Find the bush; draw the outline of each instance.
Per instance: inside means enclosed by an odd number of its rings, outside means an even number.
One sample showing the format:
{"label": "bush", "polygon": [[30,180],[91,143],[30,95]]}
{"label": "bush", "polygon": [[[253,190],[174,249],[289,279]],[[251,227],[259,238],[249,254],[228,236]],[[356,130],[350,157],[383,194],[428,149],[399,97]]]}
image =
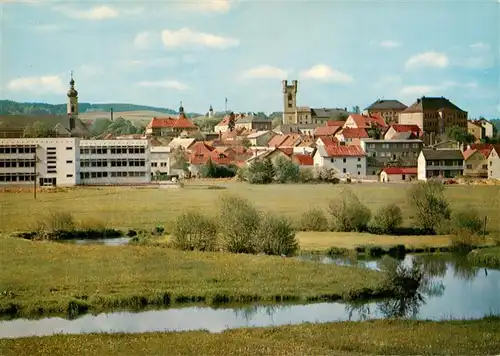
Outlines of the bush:
{"label": "bush", "polygon": [[308,168],[302,168],[300,169],[299,170],[299,181],[302,183],[309,183],[314,181],[314,177],[312,169]]}
{"label": "bush", "polygon": [[274,179],[275,173],[274,167],[272,163],[269,159],[256,159],[248,168],[246,176],[247,181],[251,184],[267,184],[272,183],[273,179]]}
{"label": "bush", "polygon": [[76,224],[74,219],[71,213],[65,212],[53,212],[45,219],[46,223],[45,225],[47,229],[54,232],[59,231],[71,231],[76,228]]}
{"label": "bush", "polygon": [[293,162],[289,159],[283,157],[279,157],[275,163],[275,171],[276,181],[280,183],[291,183],[298,182],[300,178],[300,170],[298,165]]}
{"label": "bush", "polygon": [[206,178],[227,178],[234,177],[237,172],[237,167],[231,165],[225,166],[227,165],[217,165],[213,163],[211,159],[209,159],[206,164],[201,167],[200,172],[201,177]]}
{"label": "bush", "polygon": [[172,247],[180,250],[189,251],[197,250],[202,251],[213,251],[216,249],[217,235],[217,226],[213,221],[202,214],[193,211],[189,211],[182,214],[177,218],[172,234],[170,242]]}
{"label": "bush", "polygon": [[434,233],[439,230],[439,226],[450,219],[451,211],[449,207],[449,204],[444,196],[444,185],[437,181],[429,181],[427,182],[421,182],[413,186],[409,193],[410,206],[415,210],[417,221],[422,228],[429,232]]}
{"label": "bush", "polygon": [[328,221],[324,213],[321,209],[313,208],[304,214],[299,222],[299,226],[298,227],[300,231],[324,231],[328,230]]}
{"label": "bush", "polygon": [[248,170],[248,168],[246,167],[242,167],[238,169],[236,173],[236,177],[238,181],[242,181],[242,182],[247,180]]}
{"label": "bush", "polygon": [[469,208],[459,211],[453,214],[452,218],[453,222],[453,228],[457,230],[466,230],[473,234],[477,234],[482,232],[484,227],[484,222],[475,208],[469,207]]}
{"label": "bush", "polygon": [[376,230],[382,233],[394,233],[401,224],[403,219],[401,210],[396,204],[390,204],[381,208],[374,217],[373,226]]}
{"label": "bush", "polygon": [[238,196],[226,196],[220,199],[218,220],[219,224],[219,230],[221,234],[221,243],[223,248],[227,251],[235,253],[254,253],[258,250],[255,239],[259,226],[260,220],[260,216],[256,208],[248,201]]}
{"label": "bush", "polygon": [[360,232],[366,230],[371,217],[371,212],[368,207],[361,203],[359,199],[351,190],[344,188],[341,192],[339,198],[330,202],[329,207],[329,211],[332,219],[331,224],[332,230],[346,232],[355,231]]}
{"label": "bush", "polygon": [[266,214],[263,219],[257,233],[258,252],[262,252],[269,255],[282,255],[289,256],[295,254],[299,247],[295,232],[290,221],[284,217],[276,216],[272,214]]}
{"label": "bush", "polygon": [[454,251],[469,251],[471,250],[483,242],[483,238],[479,235],[475,234],[466,228],[457,228],[455,227],[451,236],[450,241],[451,246]]}
{"label": "bush", "polygon": [[318,180],[319,181],[330,183],[337,184],[341,181],[340,180],[337,176],[337,172],[333,169],[321,168],[319,168],[314,170],[313,175],[314,179]]}

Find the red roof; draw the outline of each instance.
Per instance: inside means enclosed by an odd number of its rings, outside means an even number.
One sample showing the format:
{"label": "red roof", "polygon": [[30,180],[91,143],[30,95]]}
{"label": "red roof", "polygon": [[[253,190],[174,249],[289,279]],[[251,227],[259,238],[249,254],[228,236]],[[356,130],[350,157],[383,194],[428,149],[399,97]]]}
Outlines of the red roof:
{"label": "red roof", "polygon": [[323,126],[317,127],[314,131],[314,136],[318,137],[319,136],[331,136],[333,135],[343,127],[339,125],[340,126]]}
{"label": "red roof", "polygon": [[276,148],[279,150],[284,153],[284,154],[288,156],[292,156],[293,154],[293,147],[278,147],[280,148]]}
{"label": "red roof", "polygon": [[396,132],[400,133],[407,132],[418,133],[418,137],[419,136],[423,133],[419,127],[418,125],[406,124],[394,124],[391,126]]}
{"label": "red roof", "polygon": [[320,137],[319,139],[322,141],[325,146],[337,146],[339,143],[338,139],[334,137]]}
{"label": "red roof", "polygon": [[169,117],[161,118],[153,117],[150,122],[147,126],[147,128],[167,128],[190,129],[196,129],[197,127],[188,119],[183,115],[176,118]]}
{"label": "red roof", "polygon": [[344,138],[368,138],[369,136],[366,130],[362,128],[345,128],[339,133],[342,134]]}
{"label": "red roof", "polygon": [[294,147],[300,136],[299,134],[288,134],[286,135],[277,135],[271,138],[271,139],[268,143],[268,147]]}
{"label": "red roof", "polygon": [[330,120],[326,122],[326,126],[338,126],[342,127],[345,123],[345,121],[338,121],[334,120]]}
{"label": "red roof", "polygon": [[365,152],[363,150],[360,146],[352,145],[348,146],[324,146],[325,149],[329,157],[361,157],[366,156]]}
{"label": "red roof", "polygon": [[488,158],[494,146],[493,144],[472,144],[469,149],[468,149],[463,153],[464,157],[464,159],[468,159],[474,152],[478,151],[486,158]]}
{"label": "red roof", "polygon": [[350,116],[353,120],[358,128],[369,128],[373,126],[376,126],[387,127],[387,125],[384,120],[383,117],[377,114],[371,114],[368,116],[363,115],[359,114],[351,114]]}
{"label": "red roof", "polygon": [[417,167],[385,167],[387,168],[383,168],[382,171],[389,175],[394,174],[417,174]]}
{"label": "red roof", "polygon": [[313,156],[306,154],[294,154],[292,157],[293,160],[300,165],[305,166],[313,166],[314,164],[313,160]]}

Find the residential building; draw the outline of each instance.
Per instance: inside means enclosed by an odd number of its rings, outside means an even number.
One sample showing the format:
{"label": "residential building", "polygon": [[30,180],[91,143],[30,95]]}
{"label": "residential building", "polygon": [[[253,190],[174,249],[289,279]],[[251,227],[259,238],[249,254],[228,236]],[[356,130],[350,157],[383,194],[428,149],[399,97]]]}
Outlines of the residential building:
{"label": "residential building", "polygon": [[412,181],[417,179],[418,171],[418,167],[387,167],[383,168],[380,174],[380,182],[405,182]]}
{"label": "residential building", "polygon": [[438,149],[461,149],[461,145],[460,142],[452,140],[445,140],[440,142],[439,142],[432,145],[430,147]]}
{"label": "residential building", "polygon": [[320,126],[315,129],[312,135],[316,138],[327,136],[332,137],[338,132],[342,129],[342,126],[331,126],[323,125],[325,126]]}
{"label": "residential building", "polygon": [[360,145],[361,140],[367,138],[369,138],[368,134],[366,130],[362,128],[345,128],[340,131],[336,133],[335,138],[339,141],[345,143],[343,144],[352,145]]}
{"label": "residential building", "polygon": [[149,183],[151,179],[151,159],[149,142],[145,139],[138,140],[81,140],[79,143],[79,166],[80,184],[85,185],[109,185],[132,184],[142,184]]}
{"label": "residential building", "polygon": [[488,158],[492,148],[477,149],[469,148],[463,152],[465,167],[464,171],[464,175],[469,177],[484,178],[488,178]]}
{"label": "residential building", "polygon": [[41,186],[73,186],[80,183],[78,160],[79,151],[77,138],[15,138],[11,139],[0,139],[0,186],[22,186],[24,185],[33,186],[36,178],[36,185]]}
{"label": "residential building", "polygon": [[480,122],[471,120],[467,120],[467,127],[468,133],[474,136],[475,140],[475,142],[479,142],[483,137],[483,128]]}
{"label": "residential building", "polygon": [[421,139],[423,135],[423,131],[416,125],[412,125],[392,124],[389,128],[384,135],[384,140],[399,139]]}
{"label": "residential building", "polygon": [[248,159],[247,160],[247,164],[250,165],[259,160],[265,159],[269,159],[273,164],[281,157],[290,160],[293,153],[293,149],[289,148],[288,149],[284,148],[276,148],[276,147],[270,150],[260,152],[256,152],[256,155],[253,156]]}
{"label": "residential building", "polygon": [[174,150],[180,148],[184,150],[186,150],[190,148],[196,141],[196,139],[194,138],[175,138],[166,145],[172,150]]}
{"label": "residential building", "polygon": [[189,171],[194,175],[199,175],[201,167],[208,163],[208,161],[212,161],[216,165],[228,165],[231,163],[231,159],[224,153],[218,150],[204,142],[197,142],[191,146],[188,158],[189,167]]}
{"label": "residential building", "polygon": [[229,131],[229,122],[233,119],[235,123],[239,120],[245,116],[245,114],[236,114],[232,112],[223,117],[223,119],[214,127],[214,131],[217,133],[223,133]]}
{"label": "residential building", "polygon": [[249,131],[255,130],[258,131],[268,131],[272,130],[272,120],[266,117],[257,115],[252,113],[244,116],[237,120],[235,124],[236,129],[245,129]]}
{"label": "residential building", "polygon": [[453,149],[445,149],[423,148],[418,158],[418,180],[426,180],[436,178],[452,178],[463,175],[464,171],[464,158],[461,150]]}
{"label": "residential building", "polygon": [[345,120],[349,114],[346,108],[311,108],[307,106],[297,106],[298,80],[293,80],[290,85],[287,80],[282,80],[283,106],[284,108],[282,122],[284,124],[322,124],[330,120]]}
{"label": "residential building", "polygon": [[315,168],[333,169],[338,174],[339,178],[353,177],[351,178],[364,178],[366,175],[366,153],[358,146],[318,146],[313,158]]}
{"label": "residential building", "polygon": [[423,141],[419,140],[378,140],[365,138],[361,140],[361,148],[366,152],[367,158],[367,176],[374,176],[378,175],[382,168],[389,166],[406,167],[413,167],[417,166],[418,157],[423,147]]}
{"label": "residential building", "polygon": [[312,154],[311,154],[294,153],[291,158],[293,162],[297,164],[301,168],[307,168],[311,169],[314,168],[314,159]]}
{"label": "residential building", "polygon": [[500,179],[500,144],[495,144],[497,145],[493,145],[493,147],[488,158],[488,178],[491,179]]}
{"label": "residential building", "polygon": [[387,125],[384,120],[382,116],[376,115],[375,114],[368,116],[357,114],[351,114],[344,123],[343,128],[363,129],[378,128],[383,129],[387,127]]}
{"label": "residential building", "polygon": [[467,121],[468,113],[461,109],[446,98],[442,97],[429,97],[423,96],[405,110],[399,113],[399,123],[407,125],[417,125],[423,131],[428,134],[439,135],[443,135],[447,129],[457,126],[467,130]]}
{"label": "residential building", "polygon": [[482,126],[483,129],[482,132],[482,138],[488,137],[489,138],[493,138],[494,136],[494,125],[488,120],[484,118],[482,118],[476,121]]}
{"label": "residential building", "polygon": [[76,138],[25,138],[21,139],[0,139],[0,185],[34,185],[34,178],[38,186],[69,186],[90,184],[95,185],[106,184],[137,184],[150,182],[150,172],[151,172],[148,140],[87,140]]}
{"label": "residential building", "polygon": [[150,122],[146,127],[146,135],[151,136],[160,136],[177,137],[185,133],[189,133],[198,132],[198,127],[190,120],[186,117],[184,113],[184,109],[181,104],[178,117],[153,117]]}
{"label": "residential building", "polygon": [[171,148],[167,146],[150,146],[151,162],[151,177],[153,178],[157,175],[171,175]]}
{"label": "residential building", "polygon": [[383,117],[385,122],[390,125],[393,124],[397,124],[399,121],[399,113],[407,109],[406,105],[397,100],[389,99],[378,99],[364,110],[363,113],[365,115],[377,115]]}
{"label": "residential building", "polygon": [[302,140],[301,135],[297,134],[289,134],[287,135],[277,135],[271,138],[267,145],[269,147],[273,147],[277,148],[282,147],[294,147],[298,145]]}
{"label": "residential building", "polygon": [[321,127],[325,124],[282,124],[272,130],[276,133],[282,135],[290,134],[292,133],[312,136],[314,135],[314,131],[319,127]]}
{"label": "residential building", "polygon": [[273,132],[269,130],[264,130],[266,131],[259,131],[250,133],[246,138],[247,138],[252,146],[267,146],[268,143],[270,139],[274,136]]}

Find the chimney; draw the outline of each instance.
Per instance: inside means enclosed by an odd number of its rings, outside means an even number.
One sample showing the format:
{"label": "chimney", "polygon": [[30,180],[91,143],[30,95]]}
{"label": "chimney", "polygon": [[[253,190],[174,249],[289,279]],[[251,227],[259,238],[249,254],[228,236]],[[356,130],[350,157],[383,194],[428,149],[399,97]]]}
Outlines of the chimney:
{"label": "chimney", "polygon": [[75,128],[75,120],[74,116],[70,116],[69,119],[69,124],[70,132],[72,132]]}
{"label": "chimney", "polygon": [[110,120],[113,121],[113,108],[110,108]]}
{"label": "chimney", "polygon": [[222,133],[220,129],[219,131],[219,141],[223,140],[222,139]]}

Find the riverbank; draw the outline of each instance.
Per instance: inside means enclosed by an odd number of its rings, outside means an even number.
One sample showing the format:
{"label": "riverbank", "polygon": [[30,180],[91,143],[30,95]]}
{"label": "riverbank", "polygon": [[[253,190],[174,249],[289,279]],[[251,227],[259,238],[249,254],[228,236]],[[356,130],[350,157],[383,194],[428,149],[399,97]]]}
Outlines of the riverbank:
{"label": "riverbank", "polygon": [[480,267],[495,268],[500,268],[500,247],[494,247],[490,248],[471,251],[468,255],[468,259],[472,264]]}
{"label": "riverbank", "polygon": [[383,286],[383,273],[357,268],[307,263],[294,259],[266,256],[238,255],[219,252],[213,253],[184,252],[163,248],[143,246],[126,246],[78,245],[49,242],[36,242],[0,235],[0,244],[6,253],[0,254],[0,314],[13,317],[58,314],[76,315],[80,313],[107,310],[118,308],[139,309],[148,306],[165,306],[193,302],[212,304],[231,302],[270,301],[283,301],[348,300],[383,296],[389,293]]}
{"label": "riverbank", "polygon": [[464,354],[496,354],[500,348],[500,318],[491,317],[478,320],[434,322],[425,321],[381,320],[374,321],[315,324],[306,324],[267,328],[253,328],[237,329],[214,334],[205,332],[118,334],[59,335],[48,337],[37,337],[14,339],[0,339],[0,353],[4,356],[15,356],[25,354],[36,356],[73,355],[118,355],[122,356],[143,355],[166,355],[170,356],[181,355],[240,355],[244,356],[265,355],[351,355],[395,354],[402,355],[430,354],[439,355]]}

